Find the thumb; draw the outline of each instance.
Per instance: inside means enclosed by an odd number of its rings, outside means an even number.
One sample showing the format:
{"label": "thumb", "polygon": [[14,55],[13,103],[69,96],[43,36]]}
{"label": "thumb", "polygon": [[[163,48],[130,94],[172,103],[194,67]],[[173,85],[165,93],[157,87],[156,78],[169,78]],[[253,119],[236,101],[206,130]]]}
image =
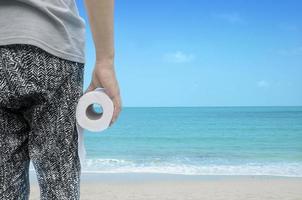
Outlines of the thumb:
{"label": "thumb", "polygon": [[87,94],[85,93],[95,90],[93,89],[97,89],[96,88],[92,82],[91,82],[87,89],[85,90],[83,94]]}

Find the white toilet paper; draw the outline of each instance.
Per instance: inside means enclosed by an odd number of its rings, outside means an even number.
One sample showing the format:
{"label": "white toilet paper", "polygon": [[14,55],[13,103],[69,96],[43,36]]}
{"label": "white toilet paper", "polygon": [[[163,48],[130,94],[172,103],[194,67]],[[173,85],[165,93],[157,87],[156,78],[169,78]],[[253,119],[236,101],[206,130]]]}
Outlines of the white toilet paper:
{"label": "white toilet paper", "polygon": [[[99,132],[104,130],[108,128],[112,118],[113,114],[114,106],[112,101],[106,93],[104,88],[96,88],[95,90],[88,92],[82,96],[80,98],[77,105],[76,112],[76,125],[78,133],[78,152],[80,159],[81,165],[83,166],[86,156],[86,152],[84,142],[84,129],[94,132]],[[103,113],[96,113],[93,109],[93,104],[98,104],[102,107]]]}

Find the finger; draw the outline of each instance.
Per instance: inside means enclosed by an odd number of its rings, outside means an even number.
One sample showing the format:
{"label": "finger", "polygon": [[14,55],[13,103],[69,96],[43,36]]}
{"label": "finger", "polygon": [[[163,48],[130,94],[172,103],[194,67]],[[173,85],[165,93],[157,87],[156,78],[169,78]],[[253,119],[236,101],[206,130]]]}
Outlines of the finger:
{"label": "finger", "polygon": [[94,85],[91,83],[90,84],[86,90],[85,90],[84,94],[86,94],[86,93],[91,91],[95,89]]}
{"label": "finger", "polygon": [[117,116],[117,112],[115,108],[114,111],[110,124],[110,126],[114,123],[116,122]]}
{"label": "finger", "polygon": [[113,100],[114,106],[114,110],[111,122],[110,123],[111,126],[117,119],[120,113],[121,109],[120,101],[116,99],[118,99],[119,98],[114,98]]}

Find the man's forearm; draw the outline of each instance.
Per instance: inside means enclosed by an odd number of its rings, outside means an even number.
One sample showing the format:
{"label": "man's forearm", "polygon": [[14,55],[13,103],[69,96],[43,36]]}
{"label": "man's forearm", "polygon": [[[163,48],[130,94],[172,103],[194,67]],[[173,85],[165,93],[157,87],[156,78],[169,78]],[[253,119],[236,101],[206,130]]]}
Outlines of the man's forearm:
{"label": "man's forearm", "polygon": [[100,63],[104,63],[104,64],[109,66],[113,64],[114,60],[114,0],[85,0],[85,4],[90,26],[92,33],[95,46],[96,54],[96,62]]}

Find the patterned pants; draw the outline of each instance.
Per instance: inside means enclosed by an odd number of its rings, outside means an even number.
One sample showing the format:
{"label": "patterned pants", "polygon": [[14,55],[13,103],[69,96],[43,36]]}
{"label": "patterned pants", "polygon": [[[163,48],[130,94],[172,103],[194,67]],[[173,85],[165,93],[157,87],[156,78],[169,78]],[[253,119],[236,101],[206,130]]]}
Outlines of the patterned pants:
{"label": "patterned pants", "polygon": [[76,128],[76,123],[75,114],[77,102],[80,97],[83,93],[83,81],[84,63],[79,63],[63,59],[55,56],[33,45],[18,44],[0,46],[0,200],[25,200],[29,199],[30,188],[29,181],[29,165],[31,159],[34,166],[40,188],[40,198],[44,200],[52,200],[79,199],[80,193],[80,181],[81,167],[78,152],[78,134]]}

